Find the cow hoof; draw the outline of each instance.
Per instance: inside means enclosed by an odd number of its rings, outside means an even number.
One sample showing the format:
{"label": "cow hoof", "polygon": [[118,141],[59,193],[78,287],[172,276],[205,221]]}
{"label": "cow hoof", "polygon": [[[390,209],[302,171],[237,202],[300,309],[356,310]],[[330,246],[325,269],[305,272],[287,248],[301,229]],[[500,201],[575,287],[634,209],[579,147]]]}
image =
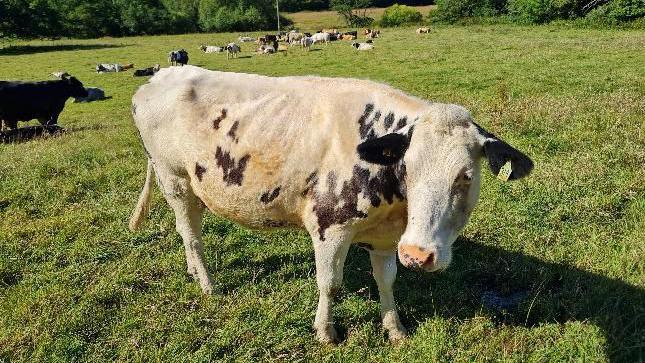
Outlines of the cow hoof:
{"label": "cow hoof", "polygon": [[316,335],[319,342],[323,344],[335,345],[339,343],[339,340],[338,335],[335,328],[331,326],[329,326],[323,329],[317,329],[317,331]]}

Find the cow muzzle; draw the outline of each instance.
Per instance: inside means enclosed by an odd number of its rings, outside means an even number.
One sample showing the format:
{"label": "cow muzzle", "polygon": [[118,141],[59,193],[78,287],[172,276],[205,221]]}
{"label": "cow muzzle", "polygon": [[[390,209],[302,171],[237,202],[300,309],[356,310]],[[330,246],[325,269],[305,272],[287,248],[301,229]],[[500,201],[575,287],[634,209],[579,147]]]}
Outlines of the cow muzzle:
{"label": "cow muzzle", "polygon": [[433,247],[424,247],[415,245],[403,244],[399,244],[398,251],[399,260],[405,267],[413,269],[421,269],[428,272],[432,272],[444,267],[446,267],[439,263],[439,254],[437,249]]}

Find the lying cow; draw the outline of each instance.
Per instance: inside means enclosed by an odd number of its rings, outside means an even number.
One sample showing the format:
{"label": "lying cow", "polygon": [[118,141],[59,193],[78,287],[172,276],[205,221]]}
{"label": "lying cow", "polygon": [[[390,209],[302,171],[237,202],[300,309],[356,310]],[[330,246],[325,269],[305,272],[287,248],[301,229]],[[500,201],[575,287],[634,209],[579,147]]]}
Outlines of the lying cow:
{"label": "lying cow", "polygon": [[115,64],[109,63],[111,64],[97,64],[96,68],[95,69],[97,73],[121,72],[134,67],[134,64],[130,63],[131,64],[123,64],[113,63]]}
{"label": "lying cow", "polygon": [[153,75],[160,70],[160,64],[156,64],[152,67],[145,68],[143,69],[134,70],[133,77],[135,77],[152,76]]}
{"label": "lying cow", "polygon": [[94,87],[87,87],[86,90],[87,92],[87,96],[83,97],[73,97],[75,98],[73,102],[76,103],[85,103],[105,99],[105,93],[102,89]]}
{"label": "lying cow", "polygon": [[356,42],[352,43],[352,45],[354,48],[360,51],[372,50],[374,49],[374,45],[370,43],[361,43]]}
{"label": "lying cow", "polygon": [[179,49],[181,50],[174,50],[170,52],[169,51],[169,56],[168,60],[170,65],[174,66],[179,65],[183,66],[187,64],[188,64],[189,59],[188,52],[183,49]]}
{"label": "lying cow", "polygon": [[416,33],[419,34],[429,33],[430,32],[430,28],[428,27],[421,27],[416,29]]}
{"label": "lying cow", "polygon": [[351,243],[361,243],[369,252],[380,297],[383,322],[391,340],[403,339],[407,334],[397,315],[392,288],[397,269],[396,255],[404,266],[431,271],[445,269],[451,261],[451,246],[465,225],[479,197],[481,159],[486,159],[492,172],[510,180],[527,176],[534,165],[528,157],[474,123],[468,111],[457,105],[431,103],[382,84],[364,80],[314,77],[291,77],[277,78],[248,74],[208,71],[194,66],[178,69],[163,69],[133,95],[133,117],[142,139],[148,158],[146,181],[130,221],[130,230],[138,229],[149,208],[154,175],[176,218],[176,228],[184,242],[189,272],[198,280],[204,293],[212,293],[214,281],[205,264],[201,234],[201,221],[204,208],[251,228],[267,228],[293,226],[307,230],[313,242],[319,298],[314,326],[319,340],[327,343],[337,339],[332,319],[332,297],[341,285],[345,258]]}
{"label": "lying cow", "polygon": [[199,49],[203,51],[205,53],[220,53],[224,51],[224,47],[215,46],[211,46],[202,45]]}
{"label": "lying cow", "polygon": [[66,100],[71,97],[86,97],[88,94],[82,83],[73,77],[65,79],[35,82],[0,81],[0,118],[9,129],[16,129],[18,121],[29,121],[36,118],[43,125],[56,125],[60,114],[64,108]]}

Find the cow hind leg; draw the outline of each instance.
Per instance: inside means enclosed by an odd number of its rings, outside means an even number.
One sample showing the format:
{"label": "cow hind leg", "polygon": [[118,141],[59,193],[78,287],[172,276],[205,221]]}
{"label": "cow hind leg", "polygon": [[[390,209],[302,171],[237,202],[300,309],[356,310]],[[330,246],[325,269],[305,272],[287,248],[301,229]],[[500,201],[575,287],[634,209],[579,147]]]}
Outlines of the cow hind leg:
{"label": "cow hind leg", "polygon": [[188,179],[177,176],[160,168],[155,165],[155,169],[158,177],[158,182],[168,203],[175,213],[176,225],[176,229],[182,238],[185,249],[188,273],[192,275],[198,282],[204,294],[211,294],[214,288],[213,279],[207,268],[204,257],[202,237],[202,218],[204,207],[201,201],[194,193]]}
{"label": "cow hind leg", "polygon": [[396,254],[392,254],[384,255],[370,250],[370,257],[374,278],[378,287],[381,306],[381,315],[384,329],[388,332],[389,340],[395,342],[403,339],[408,335],[405,328],[401,323],[396,308],[392,287],[396,277],[397,268],[396,261]]}
{"label": "cow hind leg", "polygon": [[334,297],[341,286],[343,278],[343,268],[350,244],[349,239],[342,236],[335,238],[328,236],[325,241],[321,241],[314,237],[314,243],[316,270],[316,276],[319,293],[319,300],[315,319],[314,326],[318,340],[323,343],[337,343],[339,339],[333,322],[332,305]]}

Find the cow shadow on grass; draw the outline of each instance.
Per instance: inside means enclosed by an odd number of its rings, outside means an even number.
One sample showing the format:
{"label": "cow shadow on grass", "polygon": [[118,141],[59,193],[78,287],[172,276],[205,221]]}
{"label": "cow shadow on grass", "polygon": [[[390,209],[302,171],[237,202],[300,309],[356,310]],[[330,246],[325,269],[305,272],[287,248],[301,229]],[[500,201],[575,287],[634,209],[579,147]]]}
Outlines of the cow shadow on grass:
{"label": "cow shadow on grass", "polygon": [[[589,321],[601,328],[607,340],[607,352],[612,361],[638,361],[643,359],[645,351],[645,290],[616,279],[589,272],[563,264],[545,262],[533,257],[482,244],[474,240],[460,239],[455,243],[453,262],[446,271],[433,274],[413,271],[399,266],[395,289],[395,295],[403,322],[413,335],[421,322],[433,316],[440,316],[445,318],[470,319],[485,313],[498,325],[533,327],[542,324],[575,321]],[[222,292],[226,293],[246,283],[275,278],[280,274],[284,278],[303,278],[313,276],[314,268],[313,252],[276,255],[255,262],[242,258],[232,260],[228,268],[235,270],[239,278],[223,286]],[[378,301],[378,291],[371,275],[371,267],[367,253],[359,248],[351,248],[345,266],[344,291],[361,293],[367,298]],[[342,318],[338,318],[339,330],[343,333]],[[376,314],[372,319],[380,321]]]}
{"label": "cow shadow on grass", "polygon": [[37,139],[52,137],[56,137],[71,133],[92,130],[98,130],[108,128],[104,125],[93,125],[65,128],[58,125],[36,125],[30,126],[20,127],[14,130],[0,131],[0,144],[15,144],[22,143]]}
{"label": "cow shadow on grass", "polygon": [[[570,321],[589,321],[601,328],[607,340],[607,352],[613,361],[641,361],[645,356],[645,290],[622,281],[561,264],[545,262],[518,252],[512,252],[465,239],[459,239],[455,244],[452,264],[445,272],[433,274],[413,271],[399,266],[395,289],[395,294],[403,322],[413,335],[418,326],[418,322],[437,315],[447,318],[469,319],[483,313],[489,316],[496,324],[531,327],[547,323],[564,323]],[[353,248],[345,270],[345,285],[351,291],[366,285],[367,274],[355,274],[356,269],[370,271],[369,259],[358,255],[366,255]],[[369,281],[372,299],[378,296],[375,282]]]}
{"label": "cow shadow on grass", "polygon": [[11,46],[0,48],[0,55],[24,55],[60,51],[94,50],[98,49],[111,48],[119,48],[128,46],[129,45],[117,44],[54,44],[50,45],[27,45]]}

